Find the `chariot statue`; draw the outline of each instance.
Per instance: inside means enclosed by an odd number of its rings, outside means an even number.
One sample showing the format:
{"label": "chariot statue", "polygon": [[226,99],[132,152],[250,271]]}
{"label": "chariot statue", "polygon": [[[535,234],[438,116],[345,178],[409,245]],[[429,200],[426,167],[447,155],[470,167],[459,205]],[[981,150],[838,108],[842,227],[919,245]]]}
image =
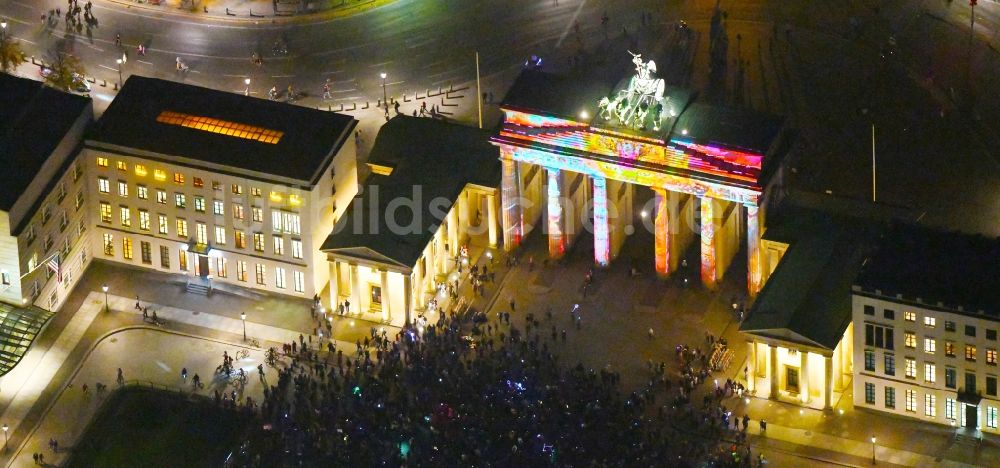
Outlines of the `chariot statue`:
{"label": "chariot statue", "polygon": [[664,97],[665,84],[663,79],[653,77],[657,70],[654,60],[643,62],[640,54],[629,53],[634,57],[632,61],[636,68],[636,73],[629,81],[627,88],[620,90],[611,97],[603,97],[599,103],[599,116],[605,120],[615,122],[619,125],[635,129],[645,129],[648,124],[652,124],[653,130],[658,131],[663,120],[665,104],[668,98]]}

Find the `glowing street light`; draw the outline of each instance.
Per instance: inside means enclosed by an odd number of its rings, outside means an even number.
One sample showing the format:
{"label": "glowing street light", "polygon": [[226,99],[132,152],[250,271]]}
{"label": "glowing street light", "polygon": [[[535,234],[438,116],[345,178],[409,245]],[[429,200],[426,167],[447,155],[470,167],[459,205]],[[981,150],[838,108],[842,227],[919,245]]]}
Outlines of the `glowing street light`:
{"label": "glowing street light", "polygon": [[0,40],[5,40],[5,36],[7,27],[7,23],[6,19],[2,19],[4,20],[0,20]]}
{"label": "glowing street light", "polygon": [[116,62],[118,66],[117,70],[119,75],[119,87],[121,87],[123,83],[122,82],[122,68],[123,60],[121,59],[116,59]]}
{"label": "glowing street light", "polygon": [[[9,428],[8,424],[4,423],[2,426],[2,428],[5,438],[4,452],[7,452],[8,448],[8,434]],[[4,29],[7,23],[3,23]]]}
{"label": "glowing street light", "polygon": [[245,341],[247,340],[246,329],[246,320],[247,316],[245,312],[242,312],[240,316],[243,323],[243,340]]}
{"label": "glowing street light", "polygon": [[385,72],[381,72],[380,77],[382,81],[383,95],[383,102],[385,110],[385,116],[388,120],[389,114],[389,108],[387,98],[386,83],[387,75]]}
{"label": "glowing street light", "polygon": [[876,449],[876,438],[874,435],[871,437],[872,449],[872,464],[875,465],[876,463],[875,451]]}
{"label": "glowing street light", "polygon": [[106,312],[110,312],[108,298],[109,285],[105,284],[101,287],[104,293],[105,297],[105,308]]}
{"label": "glowing street light", "polygon": [[244,93],[245,96],[249,96],[250,89],[249,91],[249,89],[251,80],[249,79],[251,78],[247,78],[243,80],[246,86]]}

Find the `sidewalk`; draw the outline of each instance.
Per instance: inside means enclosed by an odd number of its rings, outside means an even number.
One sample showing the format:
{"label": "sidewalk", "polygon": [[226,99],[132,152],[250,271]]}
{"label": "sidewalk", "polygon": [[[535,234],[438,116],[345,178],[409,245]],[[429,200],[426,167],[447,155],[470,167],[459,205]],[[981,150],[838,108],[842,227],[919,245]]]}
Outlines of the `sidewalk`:
{"label": "sidewalk", "polygon": [[257,24],[263,21],[274,23],[321,21],[345,17],[361,13],[392,3],[397,0],[311,0],[307,2],[284,0],[99,0],[119,7],[139,9],[192,18],[208,19],[217,21],[242,22]]}

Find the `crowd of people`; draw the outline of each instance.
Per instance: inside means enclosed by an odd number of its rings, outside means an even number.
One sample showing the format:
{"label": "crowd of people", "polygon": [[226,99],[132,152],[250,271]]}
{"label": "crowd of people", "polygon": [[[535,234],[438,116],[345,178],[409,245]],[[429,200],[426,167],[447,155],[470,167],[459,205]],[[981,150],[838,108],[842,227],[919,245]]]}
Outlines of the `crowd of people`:
{"label": "crowd of people", "polygon": [[[264,401],[237,404],[231,399],[222,403],[243,409],[253,421],[249,434],[230,460],[231,466],[666,466],[688,466],[711,460],[722,466],[750,466],[751,459],[745,437],[735,432],[736,444],[723,443],[731,414],[722,403],[736,393],[709,391],[700,406],[689,403],[690,390],[706,380],[708,370],[695,347],[678,355],[676,364],[652,366],[648,386],[629,393],[621,389],[617,371],[562,364],[555,351],[566,342],[544,332],[549,326],[531,316],[522,328],[512,323],[507,312],[484,321],[445,313],[421,332],[408,329],[391,338],[373,327],[369,336],[349,350],[309,346],[286,347],[287,358],[277,363],[277,378],[265,386]],[[546,313],[547,323],[559,320]]]}

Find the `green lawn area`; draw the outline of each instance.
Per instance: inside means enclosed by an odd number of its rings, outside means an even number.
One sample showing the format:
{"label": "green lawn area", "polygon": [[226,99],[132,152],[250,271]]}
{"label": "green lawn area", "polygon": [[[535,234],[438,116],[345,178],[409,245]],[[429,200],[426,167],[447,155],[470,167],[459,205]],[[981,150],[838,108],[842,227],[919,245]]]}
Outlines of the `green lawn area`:
{"label": "green lawn area", "polygon": [[235,448],[245,425],[233,412],[219,409],[210,402],[192,402],[170,393],[140,389],[129,389],[115,394],[84,436],[68,466],[73,467],[121,467],[130,466],[153,467],[219,467],[229,452]]}

